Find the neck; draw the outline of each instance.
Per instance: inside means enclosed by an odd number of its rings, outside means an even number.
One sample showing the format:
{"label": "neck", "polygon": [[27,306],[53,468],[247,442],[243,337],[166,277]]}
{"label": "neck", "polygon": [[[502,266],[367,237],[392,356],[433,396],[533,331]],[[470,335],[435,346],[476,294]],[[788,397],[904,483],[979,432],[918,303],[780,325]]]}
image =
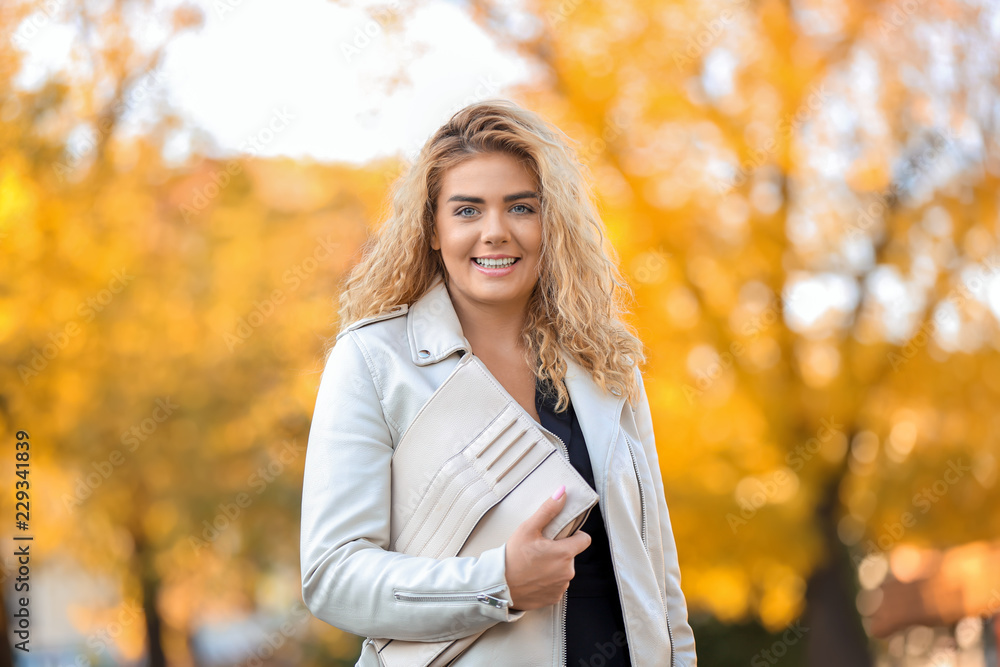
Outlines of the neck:
{"label": "neck", "polygon": [[473,302],[464,302],[453,298],[453,304],[464,334],[479,357],[483,354],[508,354],[515,350],[524,349],[520,337],[526,314],[527,304],[514,304],[507,307],[503,307]]}

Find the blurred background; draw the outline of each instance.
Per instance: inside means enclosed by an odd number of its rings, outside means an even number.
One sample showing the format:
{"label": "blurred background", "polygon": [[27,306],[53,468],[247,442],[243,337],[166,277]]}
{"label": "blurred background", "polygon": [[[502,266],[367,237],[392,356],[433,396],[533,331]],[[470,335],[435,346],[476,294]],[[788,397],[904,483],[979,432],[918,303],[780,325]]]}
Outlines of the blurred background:
{"label": "blurred background", "polygon": [[[310,617],[301,603],[298,527],[305,445],[328,338],[336,333],[337,285],[385,210],[387,189],[435,129],[466,103],[508,97],[548,118],[574,139],[635,295],[632,318],[649,350],[646,383],[700,665],[997,666],[1000,601],[1000,331],[1000,99],[1000,2],[943,0],[493,1],[216,0],[192,4],[164,1],[4,0],[0,8],[0,544],[1,665],[353,665],[362,641]],[[30,653],[15,648],[20,610],[18,546],[30,546]],[[15,523],[16,500],[31,503],[26,526]],[[17,458],[18,430],[30,441],[30,456]]]}

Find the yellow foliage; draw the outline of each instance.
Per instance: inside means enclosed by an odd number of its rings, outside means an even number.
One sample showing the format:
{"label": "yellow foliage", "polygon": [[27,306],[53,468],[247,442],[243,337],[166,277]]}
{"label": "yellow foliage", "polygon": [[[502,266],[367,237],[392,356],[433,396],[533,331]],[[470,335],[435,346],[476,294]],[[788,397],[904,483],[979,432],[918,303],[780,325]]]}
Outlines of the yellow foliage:
{"label": "yellow foliage", "polygon": [[[852,89],[852,51],[807,35],[786,2],[741,3],[724,22],[715,7],[693,2],[587,3],[538,0],[529,9],[543,19],[546,38],[517,45],[550,76],[509,93],[577,139],[581,161],[589,167],[611,241],[636,295],[634,322],[650,352],[645,374],[664,485],[690,607],[731,623],[756,619],[774,631],[803,613],[808,580],[832,555],[858,553],[960,457],[973,468],[930,506],[906,540],[943,544],[986,538],[999,533],[995,406],[1000,402],[997,307],[968,286],[974,276],[996,303],[997,245],[997,157],[937,188],[914,189],[901,171],[927,139],[934,108],[888,62],[872,8],[854,2],[832,10],[844,34],[877,61],[882,97],[875,104]],[[55,166],[68,159],[68,130],[110,104],[94,81],[142,73],[137,53],[120,44],[95,60],[94,78],[25,91],[12,86],[16,54],[0,39],[0,355],[0,417],[11,430],[24,427],[38,444],[38,539],[62,545],[94,573],[160,585],[164,617],[177,628],[198,616],[254,606],[254,583],[273,565],[293,568],[302,460],[299,456],[264,486],[253,481],[287,441],[304,444],[322,367],[324,338],[336,333],[336,288],[386,204],[387,187],[405,165],[386,159],[358,168],[291,160],[191,160],[195,167],[170,167],[159,155],[172,118],[143,136],[125,140],[115,130],[61,176]],[[828,308],[810,296],[810,322],[792,321],[786,289],[796,276],[841,277]],[[861,107],[879,119],[846,131],[825,105],[837,97],[840,115]],[[934,306],[955,306],[950,348],[935,334]],[[71,610],[81,632],[112,608]],[[201,13],[186,6],[172,16],[177,27],[198,25]],[[138,655],[141,623],[118,646],[126,656]],[[921,70],[926,44],[911,44],[905,68]],[[763,487],[765,501],[750,514],[738,502]],[[831,518],[819,510],[831,487],[839,505]],[[334,651],[348,653],[344,636],[325,636]],[[82,489],[90,491],[74,511],[64,502]],[[963,13],[955,21],[970,31],[977,23]],[[841,542],[824,541],[830,522]],[[734,532],[728,515],[746,520]]]}

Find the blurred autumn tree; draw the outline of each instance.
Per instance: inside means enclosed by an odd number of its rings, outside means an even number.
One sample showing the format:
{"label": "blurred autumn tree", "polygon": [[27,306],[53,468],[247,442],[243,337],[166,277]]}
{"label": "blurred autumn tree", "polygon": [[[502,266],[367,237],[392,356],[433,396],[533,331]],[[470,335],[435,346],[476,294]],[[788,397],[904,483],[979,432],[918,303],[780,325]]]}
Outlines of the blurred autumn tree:
{"label": "blurred autumn tree", "polygon": [[[239,610],[282,612],[300,598],[297,531],[303,452],[322,361],[321,352],[335,312],[335,283],[363,240],[384,188],[383,167],[361,170],[329,166],[306,167],[285,161],[191,159],[183,165],[164,164],[164,146],[180,123],[157,93],[161,48],[176,32],[198,24],[200,12],[184,7],[164,15],[150,2],[83,3],[47,8],[26,3],[4,4],[0,22],[0,227],[4,259],[0,267],[0,414],[7,435],[24,428],[32,438],[32,530],[37,537],[33,574],[68,558],[111,586],[92,606],[60,610],[84,637],[105,631],[125,601],[142,606],[141,622],[126,624],[115,648],[130,660],[147,651],[152,665],[193,664],[190,644],[197,625]],[[28,89],[13,84],[22,63],[21,40],[33,38],[25,22],[75,22],[81,35],[67,69]],[[155,49],[131,36],[136,15],[173,30]],[[325,663],[356,650],[351,641],[328,640]],[[134,124],[148,104],[160,115],[138,134]],[[10,461],[3,457],[4,490],[14,473]],[[3,493],[4,517],[13,517],[12,498]],[[246,119],[265,129],[271,119]],[[92,661],[108,657],[90,647]]]}
{"label": "blurred autumn tree", "polygon": [[[1000,391],[997,176],[997,8],[973,3],[695,2],[589,3],[531,2],[516,11],[507,3],[472,2],[468,9],[501,43],[540,66],[541,78],[511,95],[579,139],[581,158],[590,166],[610,233],[636,288],[636,321],[651,352],[646,377],[689,607],[732,625],[755,619],[774,632],[803,616],[811,664],[871,664],[856,605],[854,564],[901,541],[942,546],[997,535],[997,395]],[[190,636],[197,623],[232,609],[274,609],[299,596],[297,527],[302,455],[321,364],[322,337],[334,332],[335,286],[378,216],[395,162],[359,169],[254,159],[223,162],[194,156],[181,166],[163,162],[164,147],[181,123],[159,99],[157,121],[138,134],[121,128],[155,84],[162,46],[151,50],[130,37],[128,16],[142,15],[176,31],[199,23],[192,8],[161,16],[150,1],[59,7],[85,34],[65,72],[27,90],[12,85],[21,65],[18,30],[38,6],[6,2],[0,12],[0,409],[5,433],[28,429],[33,441],[33,523],[41,560],[57,561],[61,548],[144,607],[144,623],[127,628],[117,647],[128,657],[148,651],[153,664],[191,664]],[[352,659],[358,643],[322,630],[324,659]],[[117,600],[109,596],[106,615],[69,610],[82,635],[105,626]]]}
{"label": "blurred autumn tree", "polygon": [[733,623],[754,617],[774,631],[802,615],[809,630],[809,665],[871,665],[855,602],[855,565],[901,542],[948,545],[1000,534],[997,480],[1000,297],[998,93],[998,6],[984,2],[887,3],[774,1],[590,3],[539,0],[516,12],[501,2],[475,2],[473,15],[504,44],[543,66],[544,83],[516,94],[580,141],[581,155],[591,167],[612,234],[637,287],[636,321],[651,352],[648,374],[665,485],[679,547],[684,588],[692,607]]}

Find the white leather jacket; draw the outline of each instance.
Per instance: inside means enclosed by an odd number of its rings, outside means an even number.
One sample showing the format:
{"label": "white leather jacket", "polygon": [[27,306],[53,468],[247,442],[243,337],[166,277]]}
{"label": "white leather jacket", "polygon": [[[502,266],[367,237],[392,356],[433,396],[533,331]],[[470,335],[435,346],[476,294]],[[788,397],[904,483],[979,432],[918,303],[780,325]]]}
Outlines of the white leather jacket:
{"label": "white leather jacket", "polygon": [[[538,609],[513,611],[505,576],[505,544],[486,551],[477,557],[427,558],[389,552],[390,457],[414,416],[470,349],[444,283],[440,278],[416,303],[358,321],[339,334],[323,371],[308,441],[303,487],[301,529],[301,569],[304,602],[316,617],[346,632],[369,637],[424,641],[455,639],[490,628],[451,664],[457,667],[505,665],[559,667],[565,665],[565,594],[559,603]],[[632,410],[624,398],[601,391],[581,366],[568,359],[567,385],[589,452],[622,603],[631,662],[634,667],[696,667],[695,643],[681,586],[677,555],[659,469],[650,411],[644,387],[637,411]],[[365,640],[357,667],[381,665],[373,642]],[[595,643],[593,664],[601,664],[622,646]]]}

